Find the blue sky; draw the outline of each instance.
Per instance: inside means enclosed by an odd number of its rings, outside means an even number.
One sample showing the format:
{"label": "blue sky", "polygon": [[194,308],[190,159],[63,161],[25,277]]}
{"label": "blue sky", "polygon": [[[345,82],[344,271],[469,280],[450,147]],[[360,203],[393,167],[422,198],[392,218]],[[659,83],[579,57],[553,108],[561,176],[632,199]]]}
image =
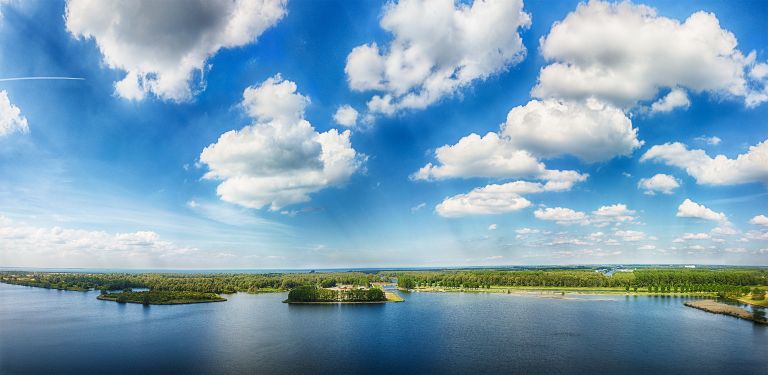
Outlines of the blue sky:
{"label": "blue sky", "polygon": [[[260,3],[210,2],[179,7],[177,2],[85,5],[79,3],[0,0],[0,264],[26,267],[293,268],[616,263],[667,263],[768,264],[768,108],[768,8],[761,1],[613,3],[564,1],[461,3],[447,1],[355,2],[266,0]],[[76,77],[84,80],[4,80],[24,77]],[[350,106],[358,116],[333,118],[341,106]]]}

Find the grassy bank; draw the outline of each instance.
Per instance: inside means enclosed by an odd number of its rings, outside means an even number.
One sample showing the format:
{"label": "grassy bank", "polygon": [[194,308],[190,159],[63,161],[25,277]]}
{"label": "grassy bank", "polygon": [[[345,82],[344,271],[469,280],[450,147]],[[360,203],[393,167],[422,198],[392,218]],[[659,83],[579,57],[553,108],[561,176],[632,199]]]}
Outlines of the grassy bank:
{"label": "grassy bank", "polygon": [[747,304],[754,305],[752,306],[768,307],[768,299],[756,300],[751,297],[752,296],[746,295],[748,296],[744,296],[737,298],[738,301]]}
{"label": "grassy bank", "polygon": [[386,300],[388,302],[403,302],[404,300],[399,294],[392,292],[385,292]]}

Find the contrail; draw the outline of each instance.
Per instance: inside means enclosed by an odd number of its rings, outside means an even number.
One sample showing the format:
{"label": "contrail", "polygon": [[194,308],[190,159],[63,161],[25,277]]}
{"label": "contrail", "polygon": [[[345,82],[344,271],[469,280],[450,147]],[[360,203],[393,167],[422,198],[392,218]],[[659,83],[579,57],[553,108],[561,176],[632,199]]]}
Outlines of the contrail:
{"label": "contrail", "polygon": [[14,81],[33,80],[85,80],[85,78],[77,77],[67,77],[47,76],[41,76],[37,77],[24,77],[4,78],[0,78],[0,82]]}

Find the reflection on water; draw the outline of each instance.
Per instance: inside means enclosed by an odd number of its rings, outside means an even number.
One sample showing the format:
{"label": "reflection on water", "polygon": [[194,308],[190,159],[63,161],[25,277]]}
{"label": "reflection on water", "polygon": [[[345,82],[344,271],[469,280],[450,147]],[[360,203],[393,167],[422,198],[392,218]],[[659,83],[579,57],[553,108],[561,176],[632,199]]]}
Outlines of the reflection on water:
{"label": "reflection on water", "polygon": [[768,353],[768,328],[742,320],[683,307],[684,297],[558,295],[554,299],[531,295],[467,293],[409,293],[404,303],[357,305],[290,305],[281,303],[286,294],[228,295],[225,303],[167,306],[146,306],[95,300],[99,292],[68,292],[0,284],[0,374],[49,373],[63,374],[158,373],[170,374],[311,373],[550,373],[765,373],[768,357],[754,353]]}

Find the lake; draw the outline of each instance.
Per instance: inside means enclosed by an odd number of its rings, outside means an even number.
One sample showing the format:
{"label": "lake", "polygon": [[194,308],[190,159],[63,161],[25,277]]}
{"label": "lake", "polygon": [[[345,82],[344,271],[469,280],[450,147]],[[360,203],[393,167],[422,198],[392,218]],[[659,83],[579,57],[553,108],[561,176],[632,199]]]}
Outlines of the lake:
{"label": "lake", "polygon": [[621,373],[625,374],[680,373],[766,374],[768,363],[768,327],[726,316],[716,315],[683,306],[683,297],[647,297],[565,295],[566,299],[523,295],[463,293],[405,293],[406,302],[368,305],[290,305],[281,303],[287,294],[225,295],[230,301],[219,303],[149,307],[96,300],[97,292],[73,292],[0,284],[0,374],[87,374],[155,373],[228,374],[255,373],[265,374],[424,373]]}

